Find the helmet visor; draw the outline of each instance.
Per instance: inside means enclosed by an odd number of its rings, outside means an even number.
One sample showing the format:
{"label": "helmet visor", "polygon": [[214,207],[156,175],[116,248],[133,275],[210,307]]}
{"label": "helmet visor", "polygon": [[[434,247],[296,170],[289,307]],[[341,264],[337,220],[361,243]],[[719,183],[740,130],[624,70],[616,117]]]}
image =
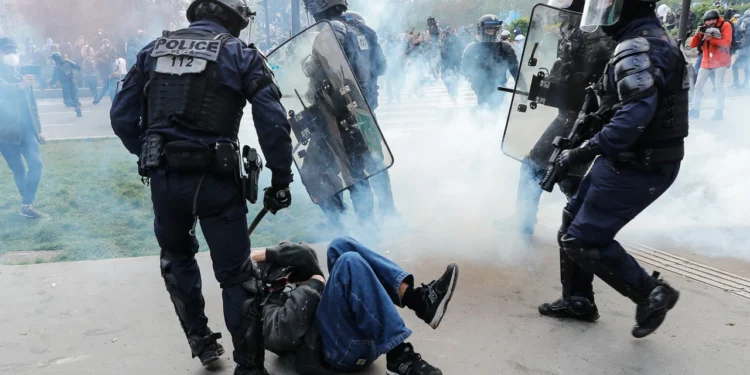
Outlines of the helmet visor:
{"label": "helmet visor", "polygon": [[623,4],[625,0],[586,0],[582,15],[582,20],[580,28],[585,32],[593,32],[600,26],[609,26],[613,25],[619,20]]}
{"label": "helmet visor", "polygon": [[567,9],[573,2],[573,0],[549,0],[547,5],[558,8]]}

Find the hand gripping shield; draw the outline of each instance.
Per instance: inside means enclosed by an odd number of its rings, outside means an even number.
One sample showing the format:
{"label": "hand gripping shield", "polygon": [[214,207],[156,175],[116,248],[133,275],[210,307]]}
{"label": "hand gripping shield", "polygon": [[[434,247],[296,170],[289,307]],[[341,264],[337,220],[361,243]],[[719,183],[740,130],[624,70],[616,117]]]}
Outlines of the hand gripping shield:
{"label": "hand gripping shield", "polygon": [[[546,168],[555,147],[553,143],[556,137],[568,136],[583,105],[587,87],[598,80],[604,71],[615,45],[601,31],[586,33],[580,30],[581,14],[538,3],[533,10],[519,73],[524,82],[530,82],[528,92],[519,91],[518,85],[514,93],[502,145],[503,153],[524,163],[532,163],[539,168]],[[574,175],[585,173],[587,166],[569,172]]]}
{"label": "hand gripping shield", "polygon": [[393,157],[355,76],[331,23],[324,21],[311,26],[287,41],[268,55],[268,61],[275,74],[276,81],[283,95],[281,100],[292,126],[293,156],[301,178],[313,202],[317,204],[338,193],[391,167],[393,163]]}

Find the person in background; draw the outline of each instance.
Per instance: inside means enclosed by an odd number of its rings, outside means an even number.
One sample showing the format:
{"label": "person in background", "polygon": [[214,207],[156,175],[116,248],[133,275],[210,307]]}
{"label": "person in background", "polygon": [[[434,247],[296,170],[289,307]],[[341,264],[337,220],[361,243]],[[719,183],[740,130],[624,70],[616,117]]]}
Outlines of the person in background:
{"label": "person in background", "polygon": [[113,72],[109,74],[108,80],[104,83],[104,87],[92,104],[98,104],[104,96],[108,91],[111,101],[114,101],[114,97],[116,92],[117,82],[121,80],[128,72],[126,60],[121,57],[117,57],[115,61],[113,68]]}
{"label": "person in background", "polygon": [[[36,210],[34,206],[35,197],[40,183],[42,171],[42,159],[40,149],[40,145],[46,142],[41,132],[41,125],[36,101],[33,92],[33,86],[35,79],[33,75],[20,75],[18,70],[19,60],[17,44],[10,38],[0,38],[0,151],[13,174],[14,181],[22,198],[22,204],[19,212],[20,216],[31,218],[42,218],[47,216]],[[27,163],[25,167],[23,160]]]}
{"label": "person in background", "polygon": [[709,10],[703,15],[704,25],[697,30],[690,43],[691,48],[700,48],[703,52],[703,57],[698,75],[689,116],[693,118],[699,118],[704,85],[712,73],[716,73],[716,80],[715,89],[717,97],[717,108],[712,120],[722,120],[724,104],[724,76],[731,63],[730,47],[732,42],[732,27],[722,18],[717,10]]}
{"label": "person in background", "polygon": [[81,105],[78,94],[78,88],[75,84],[75,70],[80,71],[81,67],[72,61],[64,58],[60,53],[53,53],[50,58],[55,62],[52,79],[49,85],[53,86],[59,81],[61,85],[63,101],[66,107],[74,107],[77,117],[82,117]]}
{"label": "person in background", "polygon": [[97,68],[96,61],[93,55],[91,55],[84,59],[82,66],[82,74],[86,87],[88,87],[91,93],[93,98],[99,98],[98,93],[98,76],[99,74]]}

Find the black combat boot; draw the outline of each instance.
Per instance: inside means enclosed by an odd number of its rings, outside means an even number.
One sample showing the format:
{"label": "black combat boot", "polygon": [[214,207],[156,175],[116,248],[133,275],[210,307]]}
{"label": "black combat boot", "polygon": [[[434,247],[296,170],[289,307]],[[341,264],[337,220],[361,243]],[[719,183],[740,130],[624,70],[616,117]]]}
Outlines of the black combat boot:
{"label": "black combat boot", "polygon": [[219,359],[225,352],[223,346],[216,341],[222,337],[221,333],[213,333],[210,329],[206,328],[201,334],[188,337],[188,341],[191,348],[193,358],[198,357],[204,366],[209,364]]}
{"label": "black combat boot", "polygon": [[567,299],[561,297],[561,298],[551,303],[545,303],[539,306],[539,313],[545,316],[559,318],[570,318],[588,322],[594,322],[599,319],[598,307],[593,302],[586,298],[573,296]]}
{"label": "black combat boot", "polygon": [[657,285],[650,294],[646,301],[637,305],[636,314],[636,324],[632,331],[632,335],[637,338],[642,338],[654,332],[662,324],[665,319],[667,312],[675,306],[679,298],[679,292],[662,280],[656,280]]}
{"label": "black combat boot", "polygon": [[249,367],[241,365],[237,365],[236,369],[235,367],[234,375],[269,375],[269,373],[266,369],[262,373],[260,369]]}

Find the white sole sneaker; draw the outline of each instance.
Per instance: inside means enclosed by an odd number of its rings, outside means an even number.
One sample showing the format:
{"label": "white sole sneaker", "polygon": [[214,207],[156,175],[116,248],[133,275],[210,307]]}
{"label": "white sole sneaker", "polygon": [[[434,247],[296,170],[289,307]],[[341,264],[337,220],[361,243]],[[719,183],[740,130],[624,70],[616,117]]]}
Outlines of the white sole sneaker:
{"label": "white sole sneaker", "polygon": [[458,266],[456,265],[453,270],[450,281],[447,293],[441,302],[436,311],[435,315],[429,325],[434,329],[437,329],[443,318],[447,310],[447,306],[450,301],[455,290],[457,284],[458,270]]}

